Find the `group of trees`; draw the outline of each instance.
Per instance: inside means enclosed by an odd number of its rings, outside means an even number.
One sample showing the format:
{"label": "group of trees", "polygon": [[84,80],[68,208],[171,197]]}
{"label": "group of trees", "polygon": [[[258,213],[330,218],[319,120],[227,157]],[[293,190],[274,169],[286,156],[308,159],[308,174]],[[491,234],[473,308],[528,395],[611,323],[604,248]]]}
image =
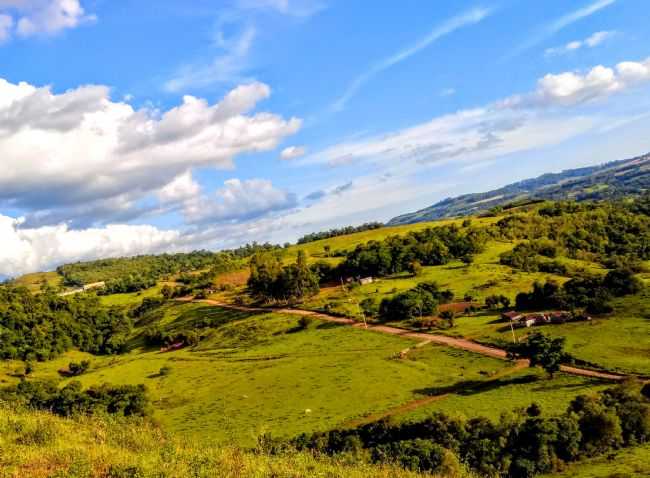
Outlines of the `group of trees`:
{"label": "group of trees", "polygon": [[151,278],[158,279],[166,275],[175,274],[181,272],[209,268],[220,259],[221,254],[208,251],[196,251],[188,253],[166,254],[103,259],[94,261],[73,263],[60,266],[56,270],[63,278],[64,285],[71,286],[79,286],[90,283],[102,281],[108,282],[130,276]]}
{"label": "group of trees", "polygon": [[282,264],[281,258],[276,254],[257,254],[251,257],[250,264],[250,276],[247,283],[249,291],[256,297],[263,300],[286,301],[300,300],[305,297],[313,296],[319,292],[319,275],[308,265],[305,251],[299,251],[295,263],[286,266]]}
{"label": "group of trees", "polygon": [[570,358],[564,350],[565,339],[562,337],[553,338],[545,335],[538,331],[529,335],[525,341],[510,346],[509,354],[512,358],[521,357],[529,359],[531,367],[541,366],[551,377],[560,370],[561,364]]}
{"label": "group of trees", "polygon": [[174,344],[181,344],[185,346],[192,346],[198,344],[201,338],[200,334],[195,330],[166,331],[161,328],[159,324],[155,324],[145,329],[143,336],[147,345],[152,346],[170,346]]}
{"label": "group of trees", "polygon": [[346,258],[340,266],[340,273],[349,276],[384,276],[407,271],[412,272],[412,265],[416,262],[424,266],[439,265],[444,264],[455,258],[469,257],[483,250],[488,236],[485,231],[473,228],[461,228],[455,225],[449,225],[412,232],[403,236],[391,236],[382,241],[371,241],[365,244],[358,245],[355,249],[347,253]]}
{"label": "group of trees", "polygon": [[485,306],[489,309],[496,309],[500,307],[506,310],[510,305],[511,301],[507,296],[494,294],[486,297],[485,300]]}
{"label": "group of trees", "polygon": [[610,302],[613,297],[618,297],[638,293],[644,285],[629,269],[616,269],[608,272],[605,276],[591,276],[577,277],[568,281],[561,286],[556,281],[548,281],[543,284],[536,282],[532,291],[519,293],[516,297],[516,309],[521,310],[529,310],[551,308],[567,309],[584,308],[587,312],[596,314],[611,312],[612,308]]}
{"label": "group of trees", "polygon": [[[650,259],[650,218],[643,207],[644,200],[640,199],[632,202],[613,202],[593,203],[557,202],[539,208],[536,213],[518,212],[504,217],[488,229],[492,237],[510,240],[526,239],[535,243],[541,240],[552,240],[556,248],[561,248],[569,257],[581,259],[595,260],[603,263],[615,256],[623,257],[630,261]],[[526,253],[530,247],[536,250],[535,244],[523,246],[518,252],[519,257],[511,258],[514,263],[527,263],[525,258],[531,256]],[[506,254],[506,261],[510,260]]]}
{"label": "group of trees", "polygon": [[458,471],[460,461],[482,476],[508,476],[514,478],[527,478],[543,473],[550,473],[561,469],[565,463],[573,462],[583,458],[605,454],[614,449],[646,442],[650,437],[650,402],[637,385],[626,384],[595,395],[579,395],[570,405],[564,414],[547,418],[540,416],[541,408],[536,405],[503,417],[498,423],[479,417],[467,421],[437,413],[423,421],[394,424],[388,421],[375,422],[355,429],[345,429],[299,435],[290,444],[299,449],[332,455],[365,451],[373,462],[392,462],[413,470],[440,472]]}
{"label": "group of trees", "polygon": [[126,345],[126,339],[132,328],[132,320],[118,308],[102,307],[97,297],[83,294],[65,297],[60,297],[50,290],[34,295],[24,288],[3,285],[0,289],[0,358],[44,361],[55,357],[73,347],[95,354],[110,354],[124,352]]}
{"label": "group of trees", "polygon": [[450,303],[453,299],[454,295],[451,290],[441,290],[436,282],[424,282],[419,284],[414,288],[404,292],[399,293],[392,297],[383,299],[379,307],[379,316],[383,321],[392,320],[408,320],[437,314],[439,304]]}
{"label": "group of trees", "polygon": [[297,244],[303,244],[333,237],[361,232],[380,228],[384,226],[384,224],[380,222],[369,222],[358,226],[348,226],[340,228],[336,228],[325,231],[304,235],[297,240]]}
{"label": "group of trees", "polygon": [[79,414],[105,413],[126,416],[146,416],[149,412],[149,405],[145,385],[134,385],[112,386],[105,384],[83,390],[80,382],[74,381],[61,388],[53,382],[22,381],[16,385],[0,389],[0,399],[11,403],[24,405],[30,408],[46,410],[61,416],[69,416]]}
{"label": "group of trees", "polygon": [[554,260],[558,253],[556,244],[552,241],[545,239],[540,239],[521,243],[517,245],[510,251],[501,254],[499,263],[528,272],[535,272],[539,271],[543,272],[560,274],[564,275],[568,273],[568,269],[566,265],[561,262]]}

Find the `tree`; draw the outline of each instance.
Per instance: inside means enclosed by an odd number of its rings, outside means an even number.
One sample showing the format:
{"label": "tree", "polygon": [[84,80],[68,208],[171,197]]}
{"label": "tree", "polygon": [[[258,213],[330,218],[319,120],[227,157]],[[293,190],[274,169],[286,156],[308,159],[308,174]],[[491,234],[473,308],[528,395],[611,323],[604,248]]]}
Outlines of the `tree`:
{"label": "tree", "polygon": [[453,328],[455,324],[454,323],[455,314],[453,310],[445,310],[440,313],[440,317],[445,320],[447,320],[448,324],[450,328]]}
{"label": "tree", "polygon": [[416,260],[415,260],[410,263],[409,262],[408,272],[412,274],[415,277],[421,275],[423,267],[422,266],[420,262]]}
{"label": "tree", "polygon": [[474,261],[474,256],[471,254],[466,254],[461,257],[461,261],[463,262],[465,266],[467,266],[471,265]]}
{"label": "tree", "polygon": [[562,360],[565,358],[564,348],[565,340],[563,337],[557,338],[552,338],[547,336],[541,332],[536,332],[528,336],[527,340],[518,346],[518,353],[523,356],[529,359],[531,367],[541,366],[552,378],[555,372],[559,371]]}
{"label": "tree", "polygon": [[170,299],[173,295],[173,288],[166,284],[162,286],[161,291],[162,296],[166,299]]}

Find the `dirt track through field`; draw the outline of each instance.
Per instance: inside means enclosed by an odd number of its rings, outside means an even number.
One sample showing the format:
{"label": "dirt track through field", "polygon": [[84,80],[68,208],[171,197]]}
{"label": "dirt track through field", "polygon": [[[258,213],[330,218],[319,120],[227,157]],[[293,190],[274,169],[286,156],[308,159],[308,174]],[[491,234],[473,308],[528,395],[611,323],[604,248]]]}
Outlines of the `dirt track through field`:
{"label": "dirt track through field", "polygon": [[[299,309],[283,308],[271,308],[249,307],[225,303],[210,299],[204,299],[194,300],[190,298],[182,298],[178,301],[203,303],[240,311],[269,313],[273,312],[291,315],[306,316],[321,320],[364,329],[371,331],[400,336],[420,340],[416,347],[431,343],[435,343],[472,352],[499,359],[507,360],[507,354],[505,350],[490,346],[483,345],[466,339],[450,337],[442,335],[422,332],[416,332],[384,325],[365,325],[352,319],[333,316],[323,313]],[[606,380],[619,381],[626,379],[625,375],[597,371],[564,365],[559,370],[569,374]],[[410,348],[404,350],[401,354],[407,354]],[[528,365],[528,360],[522,360],[521,363]]]}

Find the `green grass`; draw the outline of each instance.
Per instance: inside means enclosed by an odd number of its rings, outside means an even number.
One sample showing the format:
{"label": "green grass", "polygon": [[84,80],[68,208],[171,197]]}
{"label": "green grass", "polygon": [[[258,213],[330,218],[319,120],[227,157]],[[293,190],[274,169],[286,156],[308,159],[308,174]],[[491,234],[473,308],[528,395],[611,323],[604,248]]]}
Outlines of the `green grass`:
{"label": "green grass", "polygon": [[400,416],[402,420],[422,419],[434,412],[441,412],[451,416],[467,418],[482,416],[498,421],[503,412],[513,412],[517,409],[526,408],[534,402],[541,406],[544,415],[555,415],[564,410],[577,395],[591,393],[611,386],[611,383],[563,374],[558,374],[552,379],[548,378],[545,373],[538,369],[526,369],[498,379],[483,387],[464,382],[456,384],[448,397]]}
{"label": "green grass", "polygon": [[33,292],[38,292],[43,284],[45,284],[57,288],[61,286],[63,278],[55,272],[39,272],[27,274],[13,280],[16,285],[24,286]]}
{"label": "green grass", "polygon": [[107,306],[131,306],[140,304],[145,297],[160,297],[160,291],[165,282],[160,282],[155,286],[145,290],[130,293],[114,294],[99,296],[102,305]]}
{"label": "green grass", "polygon": [[[406,358],[398,358],[399,352],[415,344],[413,340],[315,320],[306,330],[297,330],[297,317],[273,313],[263,314],[244,313],[195,303],[165,305],[161,324],[169,331],[195,327],[207,321],[212,327],[202,330],[205,337],[197,347],[167,353],[139,348],[123,356],[93,357],[90,372],[76,378],[86,386],[102,383],[123,384],[145,383],[154,408],[154,417],[167,430],[207,442],[252,445],[260,434],[268,432],[275,436],[289,437],[301,433],[354,424],[389,412],[398,418],[421,417],[436,410],[454,414],[461,410],[468,416],[485,415],[496,419],[500,413],[537,401],[550,410],[562,408],[577,394],[600,387],[599,383],[561,375],[550,381],[534,370],[513,371],[511,363],[432,344],[409,351]],[[57,378],[56,369],[87,356],[77,352],[37,366],[34,378]],[[449,392],[449,397],[414,410],[412,404],[435,394]],[[158,374],[162,366],[172,369],[168,376]],[[478,382],[481,393],[471,393]]]}
{"label": "green grass", "polygon": [[[324,430],[348,421],[391,408],[424,396],[424,389],[450,385],[462,380],[480,380],[487,374],[509,367],[509,363],[442,347],[428,346],[418,351],[418,360],[396,359],[397,353],[413,344],[411,340],[315,321],[307,330],[294,332],[298,322],[295,317],[276,314],[255,315],[227,312],[222,309],[191,304],[173,305],[164,320],[169,328],[182,327],[209,315],[226,314],[230,321],[220,326],[196,348],[167,353],[139,350],[120,357],[94,358],[91,372],[78,378],[85,386],[105,382],[116,384],[146,383],[155,408],[155,417],[167,429],[205,439],[251,445],[261,432],[288,437],[305,431]],[[163,365],[172,368],[169,375],[160,377],[158,373]]]}
{"label": "green grass", "polygon": [[33,478],[116,477],[163,478],[264,478],[268,477],[287,478],[414,478],[422,475],[389,466],[378,466],[362,463],[346,463],[346,459],[317,458],[307,453],[295,453],[273,456],[240,449],[233,446],[223,447],[212,444],[188,441],[163,431],[149,422],[138,420],[120,420],[98,417],[61,418],[48,413],[11,409],[0,404],[0,478],[28,477]]}

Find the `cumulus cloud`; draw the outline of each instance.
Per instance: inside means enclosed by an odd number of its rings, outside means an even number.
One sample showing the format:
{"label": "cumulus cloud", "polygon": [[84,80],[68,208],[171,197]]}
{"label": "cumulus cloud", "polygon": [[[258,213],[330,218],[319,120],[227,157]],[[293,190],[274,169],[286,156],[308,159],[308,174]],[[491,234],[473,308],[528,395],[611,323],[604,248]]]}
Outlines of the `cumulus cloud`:
{"label": "cumulus cloud", "polygon": [[585,48],[593,48],[601,44],[615,36],[617,32],[611,31],[600,31],[594,33],[585,39],[583,40],[578,40],[570,42],[560,47],[549,48],[545,52],[545,56],[551,56],[565,54]]}
{"label": "cumulus cloud", "polygon": [[271,181],[263,179],[251,179],[243,181],[239,179],[231,179],[224,182],[224,187],[216,191],[212,197],[204,195],[186,203],[185,212],[188,222],[198,223],[232,221],[239,222],[254,219],[275,211],[285,210],[297,206],[297,201],[295,195],[274,187]]}
{"label": "cumulus cloud", "polygon": [[209,166],[224,169],[233,168],[233,158],[239,154],[273,150],[279,142],[299,129],[302,122],[296,118],[286,119],[268,112],[249,113],[257,103],[270,95],[269,87],[259,82],[235,88],[216,104],[191,96],[185,96],[181,105],[164,112],[148,110],[134,110],[128,103],[111,101],[108,88],[101,86],[83,86],[57,95],[47,87],[36,87],[26,83],[13,84],[0,79],[0,156],[11,162],[11,167],[0,168],[0,203],[29,212],[37,209],[44,218],[50,213],[84,205],[131,204],[168,186],[162,197],[170,198],[173,180],[193,168]]}
{"label": "cumulus cloud", "polygon": [[173,180],[158,191],[158,196],[162,203],[173,203],[182,202],[196,197],[200,192],[200,185],[193,180],[190,170],[173,179]]}
{"label": "cumulus cloud", "polygon": [[63,30],[75,28],[82,24],[95,21],[97,16],[91,14],[87,14],[78,0],[0,0],[0,40],[7,39],[14,34],[25,37],[41,34],[50,35],[55,34]]}
{"label": "cumulus cloud", "polygon": [[514,96],[503,102],[506,107],[566,106],[573,106],[604,97],[633,88],[639,85],[650,81],[650,58],[640,62],[628,61],[622,62],[611,68],[600,65],[594,67],[586,73],[572,72],[565,72],[558,74],[548,74],[539,80],[536,91],[531,94]]}
{"label": "cumulus cloud", "polygon": [[155,253],[176,248],[181,249],[187,247],[186,240],[177,230],[163,230],[147,225],[109,225],[105,227],[80,230],[70,230],[67,225],[61,225],[32,228],[23,227],[22,220],[0,215],[0,275],[13,277],[29,272],[50,269],[61,263],[104,257],[127,256],[146,253]]}
{"label": "cumulus cloud", "polygon": [[280,158],[284,160],[291,160],[306,155],[306,148],[302,146],[289,146],[281,151]]}

